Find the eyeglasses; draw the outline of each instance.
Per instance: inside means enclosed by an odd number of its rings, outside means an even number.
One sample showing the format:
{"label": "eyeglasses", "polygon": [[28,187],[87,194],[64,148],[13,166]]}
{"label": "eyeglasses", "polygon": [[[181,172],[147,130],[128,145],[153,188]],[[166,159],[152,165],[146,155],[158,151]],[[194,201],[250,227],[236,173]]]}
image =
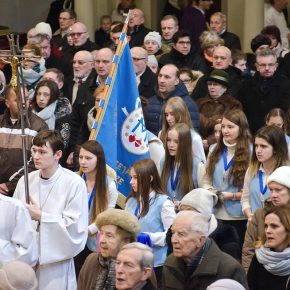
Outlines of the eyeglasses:
{"label": "eyeglasses", "polygon": [[190,84],[192,81],[192,79],[184,79],[182,80],[184,84]]}
{"label": "eyeglasses", "polygon": [[276,63],[271,63],[267,64],[261,63],[257,63],[259,67],[264,68],[270,67],[268,68],[274,68],[276,65]]}
{"label": "eyeglasses", "polygon": [[191,42],[189,41],[178,41],[177,44],[184,45],[191,45]]}
{"label": "eyeglasses", "polygon": [[73,18],[69,18],[59,17],[58,20],[61,20],[66,21],[71,19]]}
{"label": "eyeglasses", "polygon": [[75,64],[84,65],[85,63],[94,62],[92,61],[78,60],[74,60],[73,59],[72,64]]}
{"label": "eyeglasses", "polygon": [[68,36],[75,37],[79,38],[81,35],[86,33],[88,32],[78,32],[74,33],[69,33]]}
{"label": "eyeglasses", "polygon": [[147,58],[138,58],[132,57],[132,60],[137,62],[141,60],[145,60]]}

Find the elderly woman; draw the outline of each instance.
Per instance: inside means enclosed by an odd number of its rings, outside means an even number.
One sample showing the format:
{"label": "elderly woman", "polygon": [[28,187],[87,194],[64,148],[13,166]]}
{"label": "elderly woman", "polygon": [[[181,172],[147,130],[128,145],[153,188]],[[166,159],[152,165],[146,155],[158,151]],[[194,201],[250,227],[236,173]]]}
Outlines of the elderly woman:
{"label": "elderly woman", "polygon": [[214,129],[215,121],[220,118],[226,110],[241,109],[242,107],[239,101],[230,95],[228,88],[230,87],[229,76],[224,70],[219,70],[217,69],[212,71],[210,75],[207,79],[207,83],[209,95],[204,98],[198,99],[197,104],[199,108],[200,114],[200,120],[201,126],[200,133],[203,140],[204,149],[207,150],[212,143],[213,145],[216,141],[214,134]]}
{"label": "elderly woman", "polygon": [[224,40],[220,38],[216,32],[214,31],[204,31],[201,35],[199,39],[200,39],[201,47],[200,47],[202,52],[201,53],[205,61],[209,71],[211,70],[213,59],[213,52],[215,48],[215,47],[220,46],[224,44]]}
{"label": "elderly woman", "polygon": [[286,290],[290,288],[289,282],[290,278],[290,208],[286,206],[281,207],[274,207],[268,211],[267,211],[263,220],[265,229],[263,237],[256,245],[255,255],[252,260],[247,277],[250,290],[254,290],[267,289],[267,290],[286,289]]}
{"label": "elderly woman", "polygon": [[290,206],[290,166],[283,166],[276,169],[269,177],[267,181],[268,186],[270,190],[270,199],[265,204],[265,208],[261,208],[256,211],[248,225],[245,237],[242,253],[242,263],[245,270],[248,270],[250,264],[254,253],[254,244],[259,238],[263,236],[264,232],[264,219],[265,211],[269,208],[276,206],[276,207],[285,205]]}

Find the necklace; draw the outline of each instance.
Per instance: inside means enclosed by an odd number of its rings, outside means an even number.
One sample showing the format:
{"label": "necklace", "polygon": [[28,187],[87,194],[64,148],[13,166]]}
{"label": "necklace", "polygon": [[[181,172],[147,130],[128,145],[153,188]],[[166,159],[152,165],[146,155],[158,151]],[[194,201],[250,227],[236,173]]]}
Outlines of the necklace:
{"label": "necklace", "polygon": [[[41,210],[41,212],[44,207],[49,197],[50,196],[53,189],[57,183],[58,180],[62,174],[62,172],[61,172],[54,182],[49,191],[43,203],[41,201],[42,194],[41,189],[41,176],[39,179],[39,184],[38,182],[39,189],[38,193],[39,199],[39,206]],[[39,232],[40,222],[41,221],[38,221],[36,231]]]}
{"label": "necklace", "polygon": [[70,1],[65,0],[63,4],[63,9],[71,9],[72,7],[72,2]]}

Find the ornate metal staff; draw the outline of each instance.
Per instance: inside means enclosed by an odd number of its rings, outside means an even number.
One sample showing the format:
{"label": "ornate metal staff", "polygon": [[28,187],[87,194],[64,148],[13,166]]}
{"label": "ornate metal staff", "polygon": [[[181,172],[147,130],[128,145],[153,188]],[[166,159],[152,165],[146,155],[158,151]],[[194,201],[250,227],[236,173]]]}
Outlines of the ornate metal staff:
{"label": "ornate metal staff", "polygon": [[28,176],[28,168],[27,161],[28,163],[27,152],[27,136],[25,133],[25,124],[29,124],[27,102],[25,96],[25,90],[23,78],[23,73],[21,64],[24,59],[29,59],[22,54],[19,45],[19,34],[16,38],[16,44],[15,42],[15,38],[13,34],[7,36],[9,43],[10,50],[0,50],[0,59],[3,63],[7,63],[11,65],[12,71],[11,85],[16,92],[17,96],[17,101],[20,115],[21,129],[22,149],[24,174],[25,188],[25,192],[26,202],[29,203],[30,201],[29,195]]}

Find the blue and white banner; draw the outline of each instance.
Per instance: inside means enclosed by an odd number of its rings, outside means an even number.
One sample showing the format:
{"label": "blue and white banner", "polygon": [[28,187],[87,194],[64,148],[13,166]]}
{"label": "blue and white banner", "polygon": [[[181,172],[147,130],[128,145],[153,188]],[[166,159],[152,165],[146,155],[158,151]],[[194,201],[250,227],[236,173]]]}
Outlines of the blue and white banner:
{"label": "blue and white banner", "polygon": [[139,159],[145,158],[149,158],[149,150],[147,136],[142,109],[137,86],[135,74],[129,46],[125,34],[122,32],[118,49],[119,53],[115,55],[113,61],[116,65],[113,75],[107,78],[106,85],[110,86],[105,101],[100,104],[103,108],[99,119],[93,126],[96,130],[96,140],[101,143],[104,149],[106,158],[107,165],[111,171],[115,174],[119,193],[126,197],[130,191],[130,179],[129,170],[131,165]]}

